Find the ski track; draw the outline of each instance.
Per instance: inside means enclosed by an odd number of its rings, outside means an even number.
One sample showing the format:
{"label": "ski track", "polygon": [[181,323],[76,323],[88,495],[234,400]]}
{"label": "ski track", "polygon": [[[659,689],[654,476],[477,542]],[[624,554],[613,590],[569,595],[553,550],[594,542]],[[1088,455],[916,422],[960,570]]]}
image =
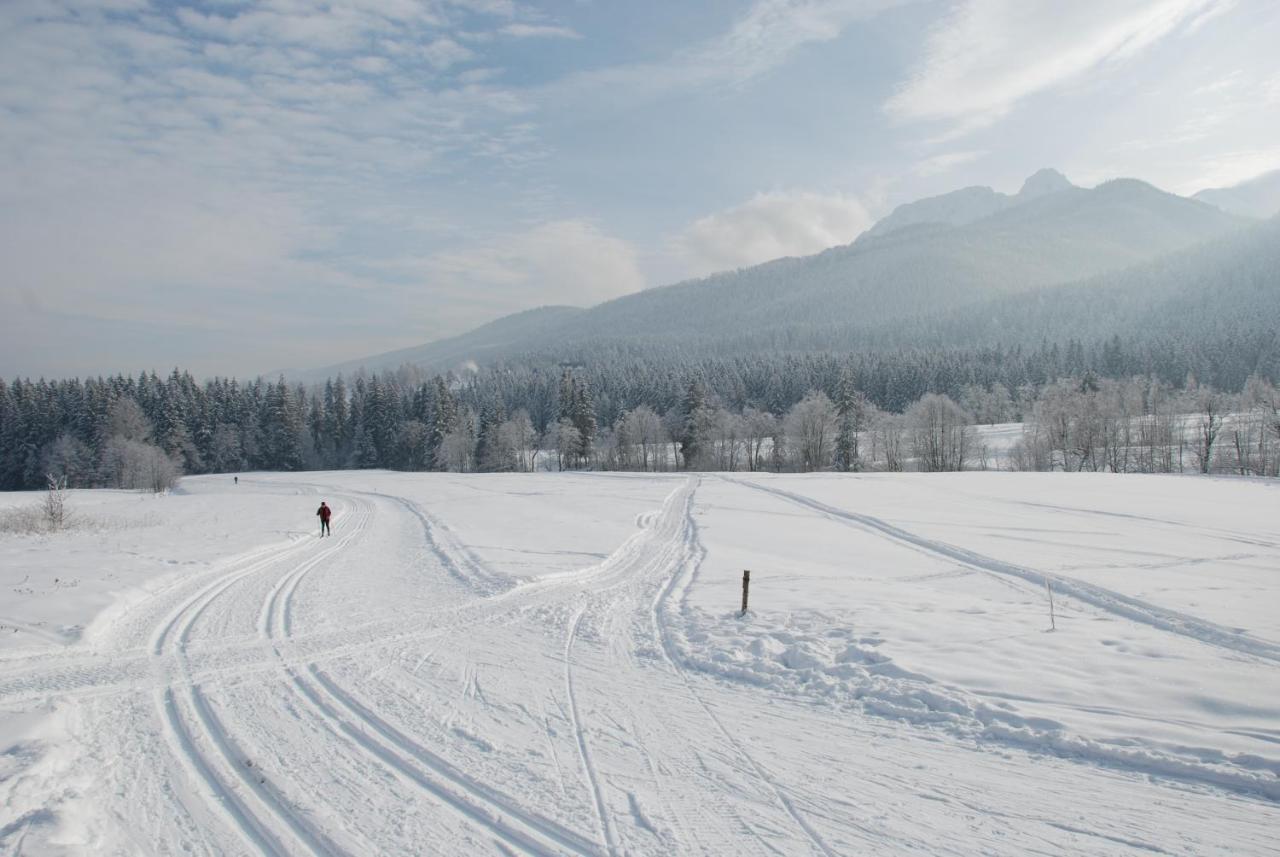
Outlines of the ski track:
{"label": "ski track", "polygon": [[569,829],[521,809],[514,801],[471,779],[406,736],[311,663],[303,671],[285,663],[281,648],[291,634],[291,601],[300,581],[324,559],[319,557],[283,576],[264,603],[260,627],[264,637],[271,643],[291,686],[331,732],[459,815],[462,820],[525,854],[550,855],[568,852],[587,855],[596,854],[596,848]]}
{"label": "ski track", "polygon": [[765,493],[821,513],[830,519],[880,534],[914,549],[942,557],[980,571],[1024,581],[1042,587],[1051,580],[1055,591],[1117,616],[1145,624],[1204,644],[1216,646],[1261,659],[1280,663],[1280,644],[1229,629],[1210,621],[1172,610],[1086,582],[1051,575],[1036,570],[991,558],[970,550],[920,536],[871,516],[838,508],[804,495],[742,479],[720,476],[722,480]]}
{"label": "ski track", "polygon": [[[271,856],[293,853],[282,838],[263,819],[272,816],[304,850],[314,854],[339,854],[343,852],[288,805],[288,801],[261,776],[255,779],[247,765],[248,759],[225,729],[197,684],[191,680],[187,651],[191,630],[210,605],[238,582],[260,570],[274,566],[297,546],[291,546],[207,585],[180,605],[155,633],[151,647],[154,655],[175,655],[180,673],[181,704],[172,686],[157,697],[157,708],[180,762],[214,795],[213,805],[247,844]],[[369,517],[367,510],[358,518],[351,532],[297,568],[309,569],[340,550],[366,527]],[[212,744],[221,761],[210,758],[200,744]],[[297,577],[296,569],[281,576],[281,582]],[[271,590],[278,593],[282,582]]]}
{"label": "ski track", "polygon": [[1257,547],[1280,549],[1280,543],[1264,540],[1245,534],[1217,527],[1213,527],[1128,513],[1051,504],[1021,500],[1005,500],[1001,502],[1025,507],[1077,515],[1102,517],[1126,521],[1137,521],[1176,530],[1191,528],[1212,538]]}
{"label": "ski track", "polygon": [[[699,478],[690,476],[668,496],[659,512],[642,514],[637,521],[645,527],[602,562],[593,595],[602,604],[604,636],[618,643],[620,627],[648,626],[647,633],[667,670],[678,679],[678,684],[730,752],[726,756],[745,760],[749,772],[786,817],[794,824],[800,837],[816,853],[832,857],[836,854],[798,809],[787,791],[726,727],[696,689],[678,659],[672,659],[669,649],[674,645],[666,635],[658,614],[673,585],[696,567],[705,552],[698,541],[693,511]],[[566,687],[582,764],[596,797],[602,835],[612,851],[622,847],[615,832],[586,736],[586,727],[578,707],[572,669],[572,649],[591,601],[578,608],[570,621],[565,651]],[[776,847],[762,838],[745,818],[737,817],[744,831],[751,833],[760,848],[777,852]],[[646,749],[639,749],[651,771],[656,769]],[[651,588],[657,595],[644,596]],[[630,653],[614,656],[631,658]]]}
{"label": "ski track", "polygon": [[443,522],[427,512],[418,504],[406,498],[375,492],[364,492],[399,504],[420,521],[427,545],[449,573],[466,586],[482,596],[491,596],[511,589],[514,582],[509,576],[493,570],[463,544]]}
{"label": "ski track", "polygon": [[[606,796],[606,786],[624,796],[636,829],[658,838],[667,850],[716,850],[720,844],[684,813],[700,807],[672,807],[661,784],[665,768],[648,747],[635,714],[628,729],[604,709],[582,708],[583,677],[575,675],[575,652],[606,638],[605,655],[637,669],[657,667],[669,673],[710,727],[712,739],[745,764],[727,774],[702,764],[702,775],[727,785],[755,780],[764,803],[771,799],[780,812],[768,838],[729,804],[715,810],[732,816],[760,849],[789,854],[799,846],[826,857],[839,854],[812,824],[791,793],[723,722],[696,682],[723,679],[685,654],[671,623],[690,624],[686,599],[707,554],[694,513],[701,477],[687,477],[665,498],[659,511],[637,515],[637,531],[596,564],[527,581],[493,571],[443,523],[406,498],[370,491],[323,489],[350,502],[355,512],[339,536],[308,557],[309,537],[249,551],[198,575],[166,586],[121,616],[120,629],[93,653],[11,654],[1,658],[0,703],[56,693],[60,697],[149,692],[165,743],[192,789],[184,794],[167,788],[173,801],[199,800],[249,851],[266,855],[379,853],[371,842],[346,850],[255,766],[229,723],[246,713],[227,702],[223,718],[204,688],[225,678],[275,671],[299,706],[345,750],[371,761],[506,854],[615,856],[633,852],[621,836]],[[544,816],[451,763],[351,689],[342,687],[327,664],[395,643],[438,638],[479,623],[572,606],[563,643],[564,718],[570,725],[595,816],[597,841]],[[421,526],[423,541],[444,570],[476,596],[405,621],[377,622],[321,633],[294,636],[295,599],[303,580],[365,535],[379,504],[411,514]],[[1055,591],[1119,616],[1194,640],[1269,661],[1280,662],[1280,645],[1086,583],[1054,577]],[[739,478],[718,476],[726,482],[767,494],[830,518],[994,576],[1043,586],[1046,574],[911,533],[877,518],[843,510],[804,495]],[[583,714],[602,717],[632,739],[656,788],[665,825],[680,832],[672,841],[653,823],[653,806],[642,806],[634,792],[601,776],[589,737],[595,727]],[[256,636],[192,644],[193,631],[216,603],[228,610],[254,609]],[[1026,747],[1143,771],[1142,760],[1094,758],[1070,744]],[[1133,847],[1160,848],[1058,824],[1059,828]],[[158,614],[137,654],[127,638]],[[254,578],[276,575],[264,594],[248,598]],[[775,835],[787,826],[784,814],[797,833],[782,850]],[[600,621],[603,633],[582,637],[588,618]],[[553,744],[549,745],[563,793],[565,776]],[[1214,783],[1203,771],[1187,770],[1186,779]],[[701,761],[702,746],[689,743],[685,750]],[[657,655],[641,664],[635,654],[642,649]],[[1149,774],[1177,776],[1152,763]],[[1003,738],[1018,747],[1018,735]]]}
{"label": "ski track", "polygon": [[611,817],[606,807],[598,773],[593,762],[574,689],[572,649],[581,621],[586,609],[585,605],[580,607],[569,622],[564,651],[564,674],[567,699],[580,759],[594,798],[594,807],[601,837],[610,855],[617,854],[617,840]]}
{"label": "ski track", "polygon": [[[444,522],[429,513],[418,504],[407,498],[378,491],[347,489],[345,493],[378,498],[398,504],[415,517],[421,525],[427,546],[451,575],[478,595],[493,596],[510,590],[516,581],[502,573],[495,571],[463,544]],[[327,487],[314,483],[303,483],[314,489],[322,490]]]}
{"label": "ski track", "polygon": [[[1280,781],[1259,772],[1276,773],[1275,763],[1248,755],[1227,758],[1230,768],[1220,768],[1204,760],[1190,760],[1165,753],[1157,747],[1121,747],[1058,731],[1029,730],[1020,717],[1006,723],[1000,711],[971,712],[981,724],[983,736],[1029,752],[1052,752],[1060,757],[1151,776],[1208,785],[1238,793],[1280,800]],[[1255,650],[1252,644],[1272,645],[1209,623],[1114,593],[1103,588],[1054,577],[1055,593],[1064,592],[1115,615],[1138,621],[1200,643],[1215,645],[1270,661],[1266,648]],[[1043,586],[1044,573],[988,558],[974,552],[926,539],[871,517],[836,508],[806,496],[720,475],[719,479],[753,489],[817,511],[838,522],[878,533],[905,545],[1004,578],[1011,578]],[[892,703],[884,713],[875,709],[875,694],[860,698],[867,710],[893,718],[903,714]],[[1193,632],[1203,626],[1214,630],[1214,635]],[[1133,610],[1123,606],[1132,603]]]}
{"label": "ski track", "polygon": [[835,857],[836,853],[796,808],[794,802],[778,783],[727,728],[702,696],[697,692],[685,670],[663,618],[667,601],[675,588],[680,588],[682,598],[707,553],[698,536],[697,525],[693,515],[695,489],[689,492],[684,505],[679,536],[680,545],[683,549],[665,584],[660,587],[650,609],[653,631],[664,660],[679,677],[684,687],[718,732],[749,765],[759,779],[766,784],[778,803],[790,817],[815,849],[828,857]]}
{"label": "ski track", "polygon": [[[570,829],[525,810],[510,798],[472,778],[419,744],[339,686],[325,673],[313,666],[308,672],[315,685],[301,680],[314,701],[343,725],[346,734],[421,788],[460,813],[465,819],[524,852],[536,854],[557,854],[567,852],[597,856],[600,848]],[[323,701],[322,693],[351,715],[355,723],[345,721],[339,711]],[[380,737],[376,740],[369,737],[370,732]]]}

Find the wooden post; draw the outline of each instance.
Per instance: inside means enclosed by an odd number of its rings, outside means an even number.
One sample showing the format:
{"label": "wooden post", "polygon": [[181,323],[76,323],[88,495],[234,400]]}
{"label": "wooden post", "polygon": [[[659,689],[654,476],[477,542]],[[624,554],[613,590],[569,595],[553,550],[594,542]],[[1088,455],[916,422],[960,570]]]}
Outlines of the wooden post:
{"label": "wooden post", "polygon": [[746,614],[748,607],[748,602],[750,575],[750,570],[744,570],[742,581],[742,604],[740,616]]}
{"label": "wooden post", "polygon": [[1049,577],[1046,575],[1044,578],[1049,604],[1051,623],[1051,630],[1056,631],[1056,622],[1054,610],[1053,596]]}

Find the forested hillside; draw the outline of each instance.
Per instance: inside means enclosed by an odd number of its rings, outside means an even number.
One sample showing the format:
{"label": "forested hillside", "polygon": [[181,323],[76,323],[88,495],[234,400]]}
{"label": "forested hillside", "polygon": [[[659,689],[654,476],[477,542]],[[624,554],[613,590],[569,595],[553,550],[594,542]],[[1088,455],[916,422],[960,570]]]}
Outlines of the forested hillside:
{"label": "forested hillside", "polygon": [[1028,182],[1032,189],[993,206],[981,202],[978,213],[997,209],[985,216],[953,215],[960,223],[923,222],[951,203],[926,200],[913,204],[925,208],[894,215],[902,225],[886,231],[874,229],[852,244],[808,257],[781,259],[755,267],[629,295],[583,311],[555,308],[510,317],[463,336],[300,375],[310,381],[363,366],[371,371],[391,369],[408,362],[430,371],[451,370],[470,360],[481,364],[528,353],[558,358],[586,350],[644,352],[674,348],[705,355],[730,356],[808,349],[862,350],[897,341],[892,331],[925,315],[975,305],[999,296],[1028,293],[1129,267],[1230,234],[1251,222],[1206,204],[1168,194],[1137,180],[1116,180],[1088,190],[1058,183]]}
{"label": "forested hillside", "polygon": [[1271,378],[1280,373],[1280,216],[1197,247],[1121,271],[1028,294],[996,298],[953,310],[922,313],[919,317],[863,331],[861,335],[885,347],[954,348],[1033,347],[1041,343],[1074,340],[1097,345],[1102,351],[1093,369],[1110,377],[1150,373],[1173,383],[1192,374],[1227,389],[1239,389],[1248,376],[1257,372]]}

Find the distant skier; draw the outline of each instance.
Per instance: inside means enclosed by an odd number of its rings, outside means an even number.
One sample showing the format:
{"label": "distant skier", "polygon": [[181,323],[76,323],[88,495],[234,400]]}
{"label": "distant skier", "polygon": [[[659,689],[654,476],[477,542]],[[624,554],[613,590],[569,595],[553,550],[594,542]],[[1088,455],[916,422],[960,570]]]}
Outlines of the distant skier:
{"label": "distant skier", "polygon": [[234,484],[238,485],[238,476],[235,476],[234,479]]}
{"label": "distant skier", "polygon": [[331,534],[330,528],[331,510],[323,500],[320,506],[316,513],[319,516],[321,525],[321,537]]}

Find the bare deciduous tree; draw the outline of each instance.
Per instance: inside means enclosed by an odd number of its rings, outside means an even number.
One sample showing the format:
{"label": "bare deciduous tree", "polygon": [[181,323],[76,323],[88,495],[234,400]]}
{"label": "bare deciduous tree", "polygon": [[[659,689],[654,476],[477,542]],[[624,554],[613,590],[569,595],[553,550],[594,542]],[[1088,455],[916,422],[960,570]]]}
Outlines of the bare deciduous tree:
{"label": "bare deciduous tree", "polygon": [[890,413],[882,413],[877,420],[873,429],[873,461],[882,461],[883,469],[890,472],[900,472],[904,466],[904,439],[906,431],[905,420],[902,415]]}
{"label": "bare deciduous tree", "polygon": [[1193,407],[1193,425],[1195,432],[1195,445],[1193,452],[1198,471],[1208,474],[1212,468],[1214,447],[1223,425],[1224,411],[1224,399],[1222,395],[1208,388],[1200,387],[1188,391]]}
{"label": "bare deciduous tree", "polygon": [[746,446],[746,466],[749,471],[761,470],[769,466],[763,454],[766,446],[779,430],[777,418],[771,413],[748,407],[743,413],[744,430]]}
{"label": "bare deciduous tree", "polygon": [[54,531],[62,530],[67,526],[69,515],[66,496],[67,488],[67,476],[57,476],[50,472],[47,476],[47,491],[42,504],[42,509],[44,521],[49,530]]}
{"label": "bare deciduous tree", "polygon": [[511,457],[517,470],[525,472],[534,470],[538,450],[537,435],[528,412],[521,409],[500,425],[497,437],[498,446]]}
{"label": "bare deciduous tree", "polygon": [[821,470],[831,465],[836,431],[836,409],[830,399],[821,391],[811,391],[788,412],[785,422],[785,432],[792,446],[797,466],[804,471]]}
{"label": "bare deciduous tree", "polygon": [[905,415],[910,432],[913,453],[917,459],[920,469],[931,472],[963,470],[970,451],[971,436],[969,415],[946,395],[927,394],[908,409]]}
{"label": "bare deciduous tree", "polygon": [[666,439],[666,432],[661,419],[651,408],[642,404],[624,414],[619,421],[618,441],[626,447],[624,456],[625,466],[647,471],[651,469],[658,469]]}
{"label": "bare deciduous tree", "polygon": [[108,443],[104,452],[100,475],[108,487],[161,493],[175,487],[182,474],[180,466],[161,449],[153,445],[116,437]]}

